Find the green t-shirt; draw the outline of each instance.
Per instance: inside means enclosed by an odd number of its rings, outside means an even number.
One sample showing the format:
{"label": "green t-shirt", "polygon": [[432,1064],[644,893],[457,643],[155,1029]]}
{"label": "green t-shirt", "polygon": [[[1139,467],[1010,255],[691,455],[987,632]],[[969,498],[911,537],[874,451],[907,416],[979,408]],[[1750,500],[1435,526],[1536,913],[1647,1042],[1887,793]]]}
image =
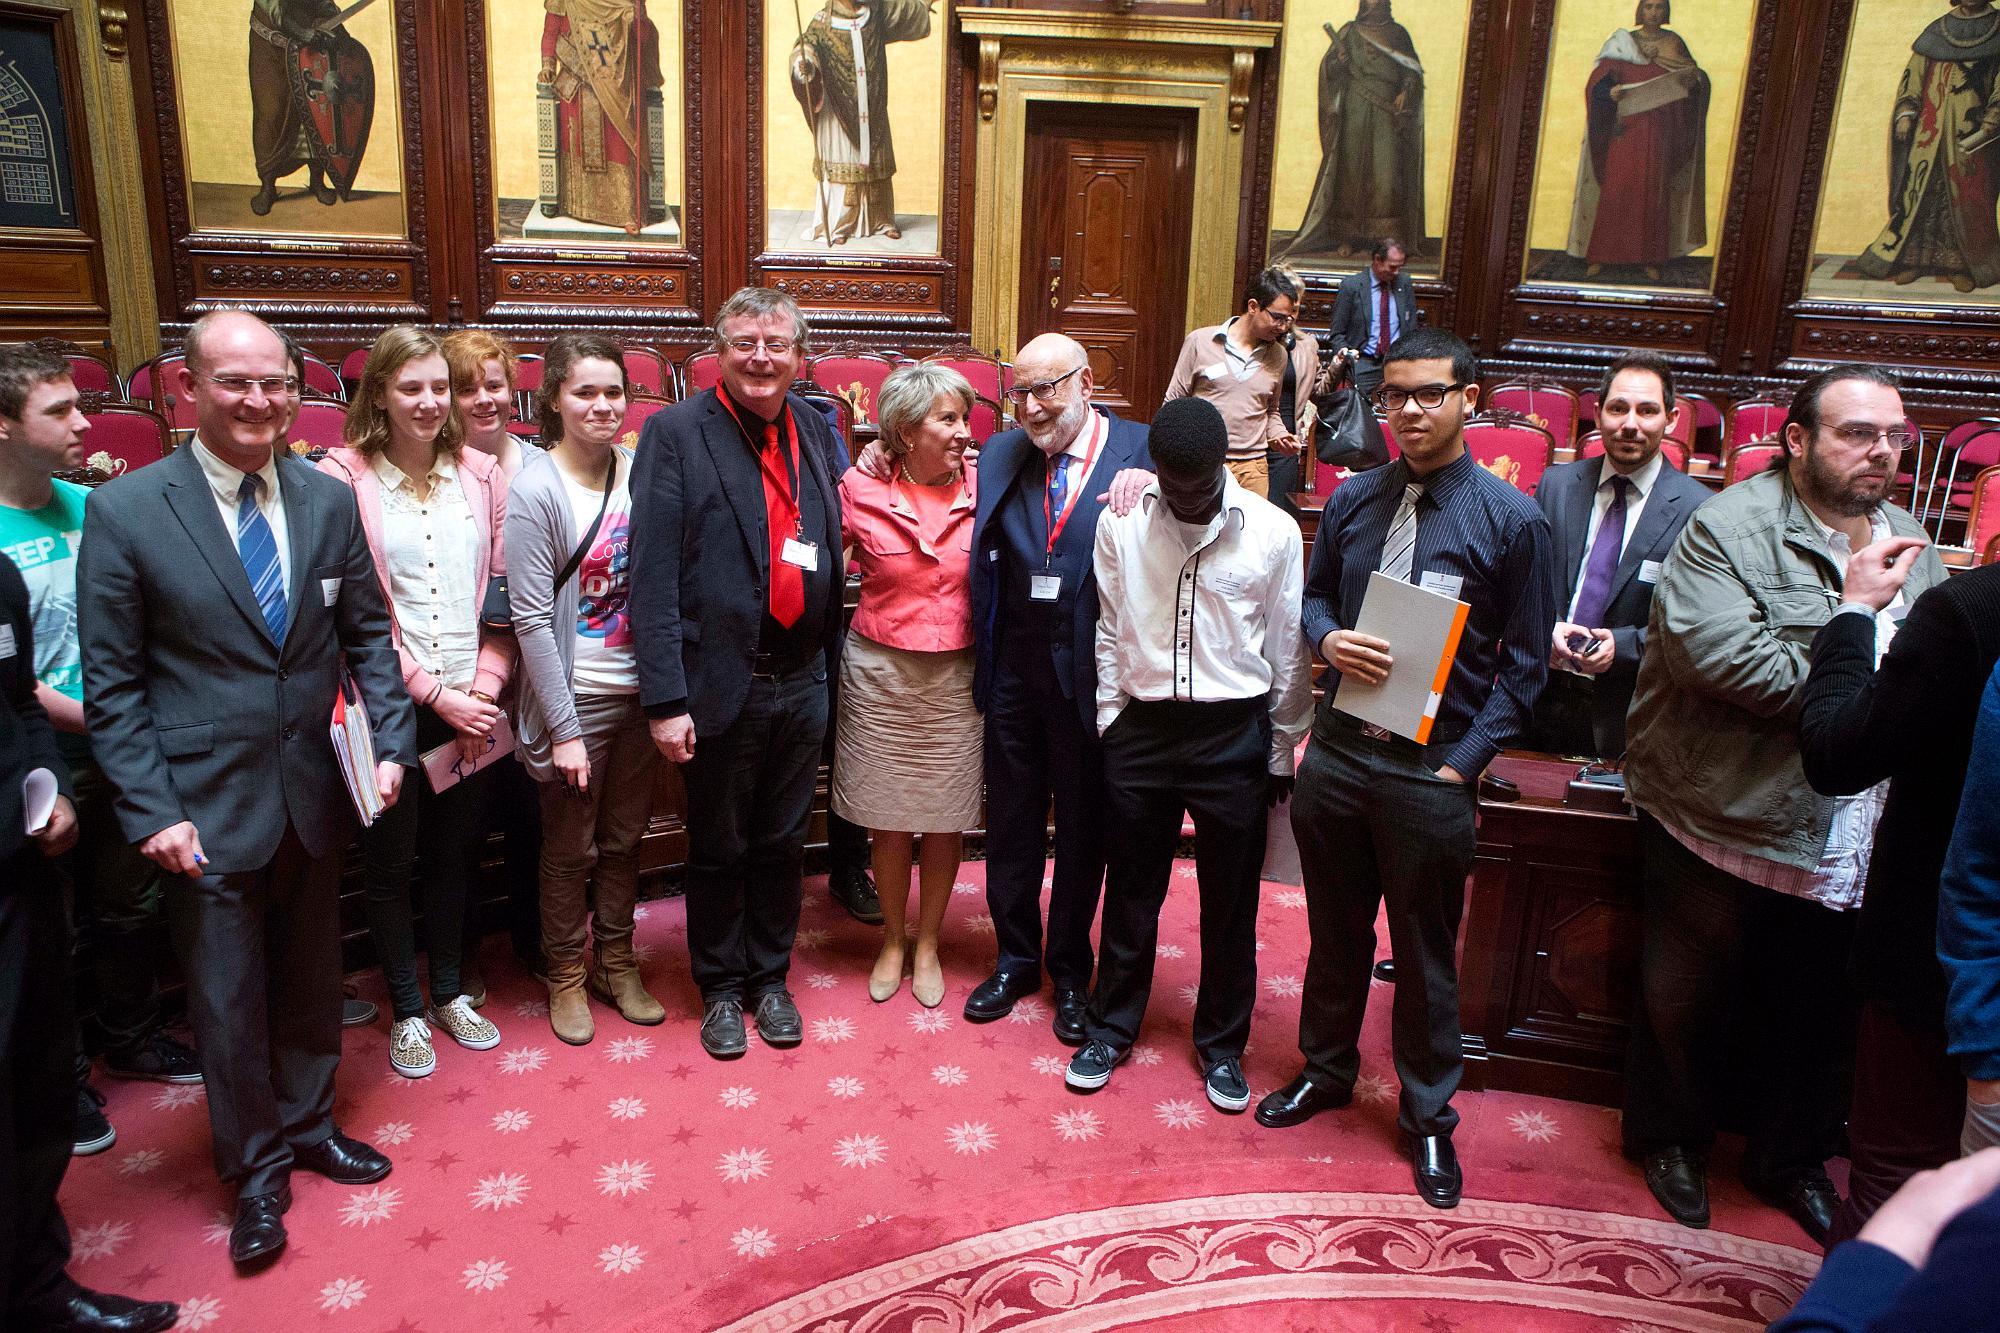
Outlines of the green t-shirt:
{"label": "green t-shirt", "polygon": [[88,489],[54,478],[52,500],[36,510],[22,510],[0,504],[0,552],[17,566],[28,589],[35,650],[34,670],[39,680],[68,697],[82,700],[82,682],[77,621],[76,573]]}

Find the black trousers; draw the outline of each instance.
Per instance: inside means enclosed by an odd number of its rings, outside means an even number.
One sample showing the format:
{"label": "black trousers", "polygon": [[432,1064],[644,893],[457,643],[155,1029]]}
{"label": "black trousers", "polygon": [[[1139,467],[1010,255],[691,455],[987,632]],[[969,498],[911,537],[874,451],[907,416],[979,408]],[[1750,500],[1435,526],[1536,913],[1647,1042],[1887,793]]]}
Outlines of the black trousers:
{"label": "black trousers", "polygon": [[1276,450],[1267,450],[1267,463],[1269,486],[1268,500],[1296,521],[1301,517],[1290,498],[1291,494],[1304,491],[1302,454],[1283,454]]}
{"label": "black trousers", "polygon": [[70,936],[58,881],[49,862],[31,845],[0,864],[0,1010],[0,1281],[0,1328],[47,1327],[35,1314],[66,1291],[69,1236],[55,1196],[70,1159],[75,1119],[74,1026],[70,987]]}
{"label": "black trousers", "polygon": [[1709,866],[1643,811],[1640,817],[1643,888],[1641,1002],[1633,1018],[1623,1124],[1624,1149],[1635,1157],[1671,1146],[1706,1153],[1714,1138],[1717,1072],[1726,1054],[1724,1032],[1732,1007],[1749,1060],[1748,1141],[1740,1172],[1747,1184],[1775,1186],[1822,1168],[1839,1147],[1850,1087],[1858,1005],[1846,975],[1857,912],[1835,912],[1813,901],[1763,888]]}
{"label": "black trousers", "polygon": [[[439,1007],[461,994],[460,963],[476,860],[485,825],[485,800],[494,769],[478,773],[435,793],[420,765],[406,772],[400,799],[363,832],[365,912],[397,1020],[420,1016],[426,1009],[417,977],[416,912],[423,918],[431,998]],[[425,752],[454,739],[456,732],[428,709],[419,709],[418,749]]]}
{"label": "black trousers", "polygon": [[1957,1060],[1948,1054],[1946,1034],[1941,1024],[1918,1027],[1903,1022],[1889,1008],[1870,1002],[1862,1006],[1856,1046],[1852,1107],[1847,1124],[1850,1163],[1849,1188],[1829,1237],[1828,1248],[1854,1236],[1881,1205],[1917,1172],[1942,1166],[1958,1158],[1966,1105],[1966,1080]]}
{"label": "black trousers", "polygon": [[1622,744],[1615,750],[1601,746],[1596,730],[1596,686],[1570,672],[1551,670],[1545,687],[1535,706],[1530,725],[1529,748],[1566,756],[1616,756],[1622,753]]}
{"label": "black trousers", "polygon": [[338,897],[340,857],[312,858],[289,827],[270,863],[253,871],[167,879],[167,918],[186,979],[187,1002],[205,1085],[217,1174],[245,1197],[274,1191],[289,1180],[293,1146],[317,1143],[331,1135],[335,1075],[340,1056],[342,994]]}
{"label": "black trousers", "polygon": [[829,809],[827,813],[827,855],[829,870],[835,874],[865,871],[869,868],[871,853],[868,830],[841,817]]}
{"label": "black trousers", "polygon": [[[1100,747],[1093,728],[1085,724],[1075,703],[1062,695],[1050,670],[1042,680],[1027,679],[1003,657],[997,666],[985,724],[987,902],[995,925],[999,969],[1039,974],[1044,965],[1057,989],[1087,990],[1095,963],[1089,931],[1097,911],[1105,865]],[[1042,880],[1049,849],[1048,820],[1052,797],[1055,811],[1054,861],[1045,946],[1041,905]]]}
{"label": "black trousers", "polygon": [[[76,930],[90,942],[90,977],[96,1000],[94,1031],[97,1045],[108,1055],[127,1057],[143,1047],[160,1026],[161,1015],[156,975],[156,951],[164,935],[160,900],[162,872],[127,840],[117,821],[114,790],[93,763],[71,764],[80,837],[75,848],[58,862],[59,872],[67,875]],[[79,1066],[86,1074],[90,1064],[79,1048]]]}
{"label": "black trousers", "polygon": [[750,1002],[785,986],[800,910],[803,850],[828,715],[827,672],[822,658],[781,677],[753,678],[742,712],[726,732],[698,737],[694,756],[683,768],[688,801],[689,858],[685,882],[691,971],[705,1004],[724,997]]}
{"label": "black trousers", "polygon": [[478,899],[478,859],[487,838],[498,831],[502,838],[502,874],[506,894],[505,923],[515,957],[531,961],[541,957],[540,890],[541,815],[538,785],[519,762],[509,759],[498,762],[481,775],[485,780],[484,815],[477,844],[471,852],[473,879],[465,913],[462,959],[474,958],[483,932],[476,906]]}
{"label": "black trousers", "polygon": [[1103,737],[1108,863],[1097,977],[1086,1015],[1087,1035],[1122,1051],[1134,1044],[1143,1021],[1153,977],[1160,912],[1167,894],[1184,811],[1193,817],[1200,912],[1201,972],[1192,1028],[1193,1043],[1204,1067],[1224,1058],[1241,1058],[1248,1035],[1256,991],[1256,923],[1267,820],[1266,779],[1272,738],[1266,698],[1224,702],[1130,702]]}
{"label": "black trousers", "polygon": [[1301,1006],[1300,1045],[1308,1077],[1317,1085],[1351,1090],[1359,1071],[1358,1041],[1368,1000],[1378,907],[1384,902],[1398,977],[1393,992],[1392,1047],[1401,1086],[1398,1123],[1411,1136],[1449,1135],[1459,1119],[1450,1102],[1463,1073],[1455,947],[1474,847],[1476,786],[1438,777],[1447,742],[1374,741],[1361,735],[1356,724],[1323,706],[1297,777],[1291,808],[1308,905],[1310,948]]}

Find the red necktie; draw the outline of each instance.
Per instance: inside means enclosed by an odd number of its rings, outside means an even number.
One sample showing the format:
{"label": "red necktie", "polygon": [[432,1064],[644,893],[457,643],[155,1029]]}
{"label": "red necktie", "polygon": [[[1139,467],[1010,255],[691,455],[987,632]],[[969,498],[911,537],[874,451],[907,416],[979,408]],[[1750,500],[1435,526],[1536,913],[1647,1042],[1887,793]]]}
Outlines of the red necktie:
{"label": "red necktie", "polygon": [[1391,341],[1390,291],[1387,285],[1378,281],[1380,316],[1378,343],[1375,354],[1379,358],[1386,357]]}
{"label": "red necktie", "polygon": [[770,544],[769,557],[770,572],[768,602],[768,612],[779,625],[788,628],[798,621],[804,610],[803,570],[782,559],[784,543],[797,533],[800,509],[780,453],[780,433],[776,423],[765,423],[763,447],[759,454]]}

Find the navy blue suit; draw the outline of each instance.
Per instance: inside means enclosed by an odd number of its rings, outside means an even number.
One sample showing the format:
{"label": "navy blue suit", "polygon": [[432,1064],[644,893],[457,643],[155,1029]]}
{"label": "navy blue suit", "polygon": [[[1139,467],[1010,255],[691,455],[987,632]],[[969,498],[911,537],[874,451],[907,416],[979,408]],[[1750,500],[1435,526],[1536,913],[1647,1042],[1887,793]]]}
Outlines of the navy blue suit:
{"label": "navy blue suit", "polygon": [[[1103,879],[1101,771],[1095,720],[1095,633],[1098,607],[1092,564],[1100,496],[1121,469],[1151,467],[1147,427],[1108,414],[1109,432],[1050,554],[1043,506],[1048,463],[1020,429],[995,435],[980,452],[978,505],[973,542],[972,595],[976,653],[975,702],[985,715],[985,771],[987,794],[987,897],[996,932],[1000,969],[1038,973],[1044,960],[1040,895],[1051,797],[1056,814],[1055,861],[1047,928],[1046,967],[1057,989],[1085,990],[1094,970],[1090,934]],[[1031,601],[1028,578],[1046,567],[1062,581],[1054,604]]]}

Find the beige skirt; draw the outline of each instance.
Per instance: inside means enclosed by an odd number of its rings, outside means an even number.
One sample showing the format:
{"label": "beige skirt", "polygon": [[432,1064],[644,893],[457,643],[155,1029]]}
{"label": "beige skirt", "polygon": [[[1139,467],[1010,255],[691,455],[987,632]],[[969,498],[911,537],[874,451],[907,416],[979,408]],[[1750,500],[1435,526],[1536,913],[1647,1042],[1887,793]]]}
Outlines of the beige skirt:
{"label": "beige skirt", "polygon": [[831,797],[832,810],[849,821],[869,829],[908,832],[961,832],[977,825],[983,776],[983,718],[972,702],[974,651],[912,652],[885,646],[850,631],[843,649]]}

